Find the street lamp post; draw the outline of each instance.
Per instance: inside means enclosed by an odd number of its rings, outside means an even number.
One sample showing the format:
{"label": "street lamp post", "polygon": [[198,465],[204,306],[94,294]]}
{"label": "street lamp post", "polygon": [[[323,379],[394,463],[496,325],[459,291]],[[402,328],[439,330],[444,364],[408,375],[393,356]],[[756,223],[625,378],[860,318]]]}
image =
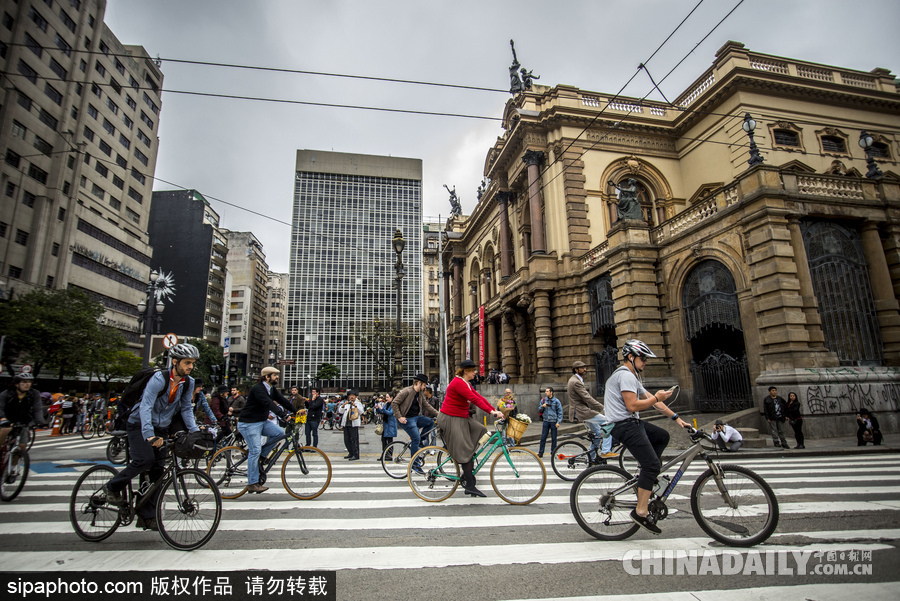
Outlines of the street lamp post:
{"label": "street lamp post", "polygon": [[151,349],[152,337],[154,330],[158,335],[161,322],[161,314],[164,310],[165,306],[157,297],[157,282],[159,275],[156,270],[151,270],[147,287],[147,294],[146,299],[142,299],[137,305],[139,312],[139,324],[145,335],[142,365],[145,368],[149,366]]}
{"label": "street lamp post", "polygon": [[877,179],[883,177],[883,173],[879,168],[874,158],[873,153],[874,138],[865,130],[860,131],[860,137],[858,143],[861,148],[865,151],[867,167],[868,167],[866,177],[870,179]]}
{"label": "street lamp post", "polygon": [[746,113],[742,127],[747,134],[750,140],[749,153],[750,151],[750,158],[748,162],[751,167],[764,162],[763,158],[760,156],[758,148],[754,140],[754,132],[756,125],[756,123],[749,113]]}
{"label": "street lamp post", "polygon": [[399,228],[395,232],[392,242],[393,248],[397,256],[395,267],[395,271],[396,275],[395,280],[397,293],[396,298],[396,327],[394,343],[394,360],[392,385],[395,390],[400,390],[402,382],[402,346],[401,329],[402,325],[401,318],[401,299],[402,279],[404,275],[404,269],[402,259],[402,253],[405,246],[405,241]]}

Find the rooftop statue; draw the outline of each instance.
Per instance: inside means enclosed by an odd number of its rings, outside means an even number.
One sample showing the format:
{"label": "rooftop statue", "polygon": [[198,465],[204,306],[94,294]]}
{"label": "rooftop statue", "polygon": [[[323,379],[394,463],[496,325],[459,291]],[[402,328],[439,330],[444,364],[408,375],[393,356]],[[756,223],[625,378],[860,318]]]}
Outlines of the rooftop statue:
{"label": "rooftop statue", "polygon": [[444,185],[445,189],[449,192],[450,196],[449,200],[451,205],[451,216],[458,216],[462,215],[462,211],[461,204],[456,193],[455,185],[452,191],[445,183]]}

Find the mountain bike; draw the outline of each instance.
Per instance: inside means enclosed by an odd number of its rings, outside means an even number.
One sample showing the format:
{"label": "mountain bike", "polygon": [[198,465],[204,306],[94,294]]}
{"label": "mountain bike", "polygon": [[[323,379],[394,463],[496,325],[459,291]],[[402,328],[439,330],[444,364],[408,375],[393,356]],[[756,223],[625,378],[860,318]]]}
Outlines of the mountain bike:
{"label": "mountain bike", "polygon": [[[718,542],[728,545],[743,547],[756,545],[768,539],[777,527],[779,516],[778,500],[771,488],[759,475],[748,469],[737,465],[722,465],[710,458],[701,442],[712,440],[703,430],[687,427],[693,445],[662,466],[661,475],[681,461],[680,466],[673,476],[662,475],[649,503],[650,516],[657,523],[668,516],[667,500],[693,460],[699,455],[709,467],[696,480],[690,492],[690,510],[701,529]],[[570,507],[579,526],[589,534],[601,540],[623,540],[634,534],[640,527],[630,519],[630,513],[637,505],[637,477],[618,467],[606,465],[591,467],[582,472],[575,481],[570,492]]]}
{"label": "mountain bike", "polygon": [[[271,451],[267,457],[260,457],[259,485],[265,484],[268,473],[284,452],[289,451],[281,466],[281,480],[286,491],[295,498],[303,500],[313,499],[321,495],[329,485],[332,475],[332,468],[327,455],[316,447],[301,446],[299,441],[300,429],[294,419],[288,419],[285,428],[285,437]],[[238,498],[247,492],[247,471],[248,451],[238,446],[230,446],[220,449],[210,460],[207,471],[217,486],[223,498],[228,499]]]}
{"label": "mountain bike", "polygon": [[111,438],[106,448],[106,456],[108,461],[113,464],[122,465],[126,463],[126,456],[127,438],[126,431],[122,430],[109,431]]}
{"label": "mountain bike", "polygon": [[22,490],[28,475],[30,462],[27,450],[23,452],[19,444],[19,440],[28,427],[23,424],[13,424],[4,444],[0,449],[0,496],[0,500],[7,502],[14,500]]}
{"label": "mountain bike", "polygon": [[[120,506],[110,502],[104,489],[105,485],[117,472],[114,468],[104,465],[96,465],[84,472],[76,483],[70,500],[69,515],[73,527],[80,538],[90,542],[99,542],[111,536],[120,525],[128,525],[134,520],[139,509],[150,502],[156,492],[156,521],[161,537],[172,548],[188,551],[202,547],[213,537],[220,522],[222,510],[222,501],[217,486],[205,472],[191,468],[181,468],[173,450],[175,439],[168,439],[165,444],[168,454],[163,476],[151,483],[146,473],[141,475],[138,491],[134,490],[131,481],[123,492],[124,501]],[[131,459],[126,437],[126,460]]]}
{"label": "mountain bike", "polygon": [[[589,456],[589,448],[596,437],[586,424],[585,432],[572,439],[558,444],[551,454],[551,466],[555,474],[564,481],[574,481],[580,473],[589,467],[599,465],[606,465],[611,461],[616,462],[619,467],[630,473],[635,473],[639,468],[637,462],[628,450],[620,443],[616,441],[611,448],[611,452],[617,453],[618,457],[614,459],[603,459],[598,448],[595,459],[591,460]],[[588,443],[583,445],[582,440]]]}
{"label": "mountain bike", "polygon": [[[410,449],[411,441],[404,442],[400,441],[395,441],[387,446],[382,452],[380,460],[382,466],[386,474],[395,479],[402,479],[407,477],[409,462],[412,456]],[[436,445],[435,439],[440,433],[436,424],[422,433],[421,440],[430,442],[421,444],[422,447]]]}
{"label": "mountain bike", "polygon": [[[506,419],[495,421],[495,431],[476,451],[473,457],[474,463],[473,476],[493,457],[490,470],[490,480],[492,488],[500,498],[510,504],[523,505],[531,503],[541,495],[546,485],[546,470],[542,462],[532,450],[522,447],[509,447],[506,443]],[[407,466],[407,479],[412,490],[420,498],[429,502],[438,502],[447,499],[456,491],[461,479],[460,467],[444,447],[429,446],[419,449]]]}
{"label": "mountain bike", "polygon": [[104,411],[104,413],[92,413],[88,422],[85,426],[81,433],[82,438],[87,439],[92,438],[95,434],[100,437],[107,433],[107,425]]}

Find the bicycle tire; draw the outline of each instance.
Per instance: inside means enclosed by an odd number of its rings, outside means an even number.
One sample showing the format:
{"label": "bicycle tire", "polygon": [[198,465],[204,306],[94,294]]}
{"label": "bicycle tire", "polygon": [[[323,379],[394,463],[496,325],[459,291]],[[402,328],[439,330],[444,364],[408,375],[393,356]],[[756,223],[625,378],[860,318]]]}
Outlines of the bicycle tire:
{"label": "bicycle tire", "polygon": [[123,438],[119,437],[112,437],[106,447],[106,457],[109,462],[118,465],[123,465],[126,461],[125,442]]}
{"label": "bicycle tire", "polygon": [[[0,500],[7,502],[14,500],[19,494],[24,486],[27,479],[30,463],[29,457],[27,451],[22,451],[16,444],[3,459],[2,471],[0,471]],[[15,461],[15,466],[10,465]]]}
{"label": "bicycle tire", "polygon": [[94,434],[94,429],[93,422],[86,425],[82,431],[81,435],[83,439],[91,439]]}
{"label": "bicycle tire", "polygon": [[[302,500],[309,500],[317,498],[328,488],[332,477],[332,466],[326,454],[316,447],[304,446],[288,453],[282,465],[281,475],[283,486],[292,497]],[[308,473],[304,474],[296,457],[300,453]]]}
{"label": "bicycle tire", "polygon": [[[768,539],[777,527],[780,513],[777,498],[769,485],[755,472],[737,465],[721,465],[722,482],[734,504],[730,506],[723,498],[719,484],[713,476],[712,470],[708,469],[700,475],[691,490],[691,509],[695,519],[703,531],[717,541],[727,545],[746,547],[756,545]],[[758,503],[763,498],[763,507]]]}
{"label": "bicycle tire", "polygon": [[118,472],[113,468],[105,465],[97,465],[90,468],[80,476],[75,485],[69,502],[69,515],[70,521],[77,535],[82,539],[89,542],[99,542],[111,536],[121,523],[121,514],[118,506],[107,503],[105,494],[101,492],[102,487]]}
{"label": "bicycle tire", "polygon": [[341,431],[343,430],[343,427],[339,420],[337,420],[334,424],[334,429]]}
{"label": "bicycle tire", "polygon": [[[459,478],[460,470],[458,463],[452,458],[447,450],[441,447],[422,447],[411,459],[407,468],[407,480],[414,494],[423,500],[429,502],[440,502],[450,497],[455,492],[459,485],[459,479],[452,479],[441,476],[446,473],[454,474]],[[422,459],[421,469],[423,474],[416,472],[413,467],[420,458]],[[453,468],[447,469],[451,463]]]}
{"label": "bicycle tire", "polygon": [[383,469],[388,476],[395,479],[403,479],[407,477],[409,460],[411,457],[410,444],[399,441],[395,441],[386,447],[382,453],[380,461]]}
{"label": "bicycle tire", "polygon": [[28,438],[29,437],[27,446],[25,451],[30,451],[34,444],[36,437],[36,430],[33,426],[28,428],[29,432]]}
{"label": "bicycle tire", "polygon": [[[542,462],[532,450],[522,447],[514,447],[507,449],[507,454],[501,453],[496,455],[491,465],[490,476],[491,485],[497,495],[507,503],[515,505],[527,505],[536,500],[543,492],[547,482],[546,470]],[[539,472],[540,480],[539,486],[536,476]]]}
{"label": "bicycle tire", "polygon": [[221,448],[210,461],[206,471],[217,487],[222,499],[234,499],[244,495],[248,487],[246,465],[248,455],[247,451],[236,446]]}
{"label": "bicycle tire", "polygon": [[579,442],[573,441],[566,441],[558,445],[553,450],[551,454],[551,466],[554,473],[560,478],[565,481],[574,481],[578,476],[582,472],[590,465],[586,453],[588,448]]}
{"label": "bicycle tire", "polygon": [[199,469],[178,470],[174,478],[169,478],[161,485],[156,504],[156,519],[160,534],[164,541],[174,549],[189,551],[199,548],[206,544],[215,533],[221,519],[222,509],[222,500],[217,487],[210,477]]}
{"label": "bicycle tire", "polygon": [[622,486],[633,477],[617,466],[601,465],[591,467],[582,472],[575,481],[570,492],[570,508],[579,526],[586,532],[597,539],[611,541],[623,540],[633,535],[641,527],[632,521],[630,513],[637,503],[636,484],[614,498],[606,498],[608,493]]}
{"label": "bicycle tire", "polygon": [[613,451],[618,451],[619,454],[618,459],[618,464],[621,469],[632,475],[637,475],[640,471],[640,465],[629,450],[624,445],[620,444],[616,447],[613,447]]}

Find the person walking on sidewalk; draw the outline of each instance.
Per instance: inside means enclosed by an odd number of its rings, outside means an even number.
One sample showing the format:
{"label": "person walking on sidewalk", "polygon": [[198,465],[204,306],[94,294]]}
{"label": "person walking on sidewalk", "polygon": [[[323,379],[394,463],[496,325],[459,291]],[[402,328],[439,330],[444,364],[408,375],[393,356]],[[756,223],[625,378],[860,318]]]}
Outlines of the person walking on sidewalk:
{"label": "person walking on sidewalk", "polygon": [[793,448],[798,449],[804,449],[804,437],[802,429],[803,421],[800,403],[796,393],[790,392],[788,398],[786,408],[786,414],[790,424],[794,432],[797,445]]}
{"label": "person walking on sidewalk", "polygon": [[562,421],[563,410],[561,401],[554,396],[554,389],[548,386],[545,390],[545,397],[541,399],[539,411],[542,411],[543,421],[538,457],[543,457],[547,437],[549,432],[552,436],[551,454],[557,445],[558,431],[559,426]]}
{"label": "person walking on sidewalk", "polygon": [[710,438],[716,443],[717,447],[729,452],[734,452],[739,450],[742,446],[742,435],[735,429],[729,425],[725,424],[722,420],[716,420],[714,426],[714,430]]}
{"label": "person walking on sidewalk", "polygon": [[[391,404],[394,415],[401,426],[410,437],[410,449],[412,456],[419,450],[422,433],[434,426],[434,418],[439,414],[427,400],[424,393],[424,389],[428,383],[428,377],[422,374],[417,374],[413,379],[413,385],[402,389],[396,396]],[[418,466],[414,466],[415,471]]]}
{"label": "person walking on sidewalk", "polygon": [[359,429],[364,408],[361,402],[357,400],[358,392],[355,390],[349,390],[347,399],[340,407],[339,412],[341,415],[341,423],[343,427],[344,440],[348,453],[344,458],[352,461],[360,459],[359,436]]}
{"label": "person walking on sidewalk", "polygon": [[601,458],[608,458],[617,457],[616,453],[611,453],[612,441],[611,436],[603,436],[602,426],[607,423],[607,417],[602,413],[605,406],[591,396],[584,384],[583,376],[587,370],[587,365],[580,361],[574,361],[572,370],[573,374],[567,383],[567,395],[570,406],[574,406],[577,419],[584,422],[590,429],[594,436],[589,452],[589,457],[592,462],[596,460],[596,452],[602,440]]}
{"label": "person walking on sidewalk", "polygon": [[782,447],[786,449],[790,448],[785,437],[783,425],[785,421],[786,409],[786,403],[784,399],[777,394],[777,387],[771,385],[768,390],[769,394],[764,401],[764,414],[768,424],[772,438],[774,447]]}

